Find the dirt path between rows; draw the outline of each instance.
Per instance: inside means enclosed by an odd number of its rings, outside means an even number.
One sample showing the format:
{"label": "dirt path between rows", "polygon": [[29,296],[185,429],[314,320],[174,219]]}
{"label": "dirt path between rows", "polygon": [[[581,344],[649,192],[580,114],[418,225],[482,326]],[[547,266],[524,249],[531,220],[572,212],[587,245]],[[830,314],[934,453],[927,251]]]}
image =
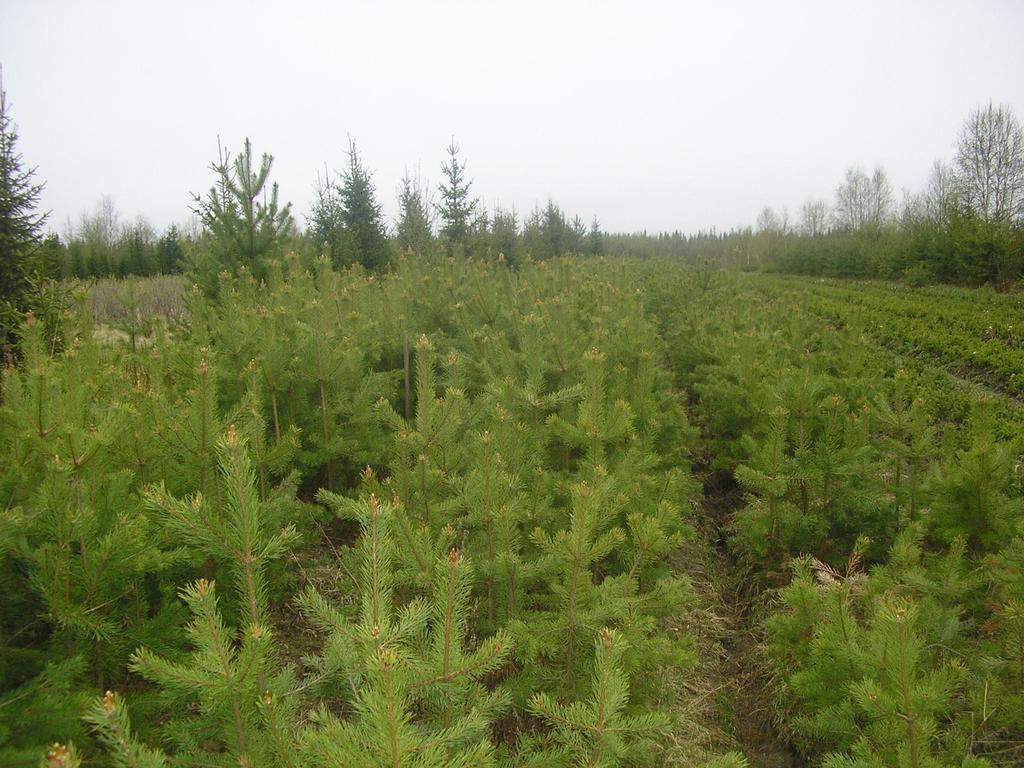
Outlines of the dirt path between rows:
{"label": "dirt path between rows", "polygon": [[701,572],[692,575],[694,586],[706,608],[715,618],[711,625],[716,636],[712,643],[703,643],[701,663],[709,680],[718,680],[717,711],[727,732],[753,768],[801,768],[803,762],[789,744],[781,731],[772,707],[773,683],[763,657],[760,627],[754,609],[759,599],[751,579],[739,569],[727,546],[727,527],[732,513],[742,502],[742,493],[730,476],[710,471],[705,464],[695,467],[695,474],[704,486],[698,534],[707,547]]}

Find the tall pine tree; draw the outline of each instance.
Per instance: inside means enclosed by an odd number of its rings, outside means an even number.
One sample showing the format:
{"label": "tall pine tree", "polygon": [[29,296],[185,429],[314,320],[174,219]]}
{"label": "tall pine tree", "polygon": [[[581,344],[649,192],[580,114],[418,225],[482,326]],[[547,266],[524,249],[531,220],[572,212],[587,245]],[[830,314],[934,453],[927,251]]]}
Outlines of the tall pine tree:
{"label": "tall pine tree", "polygon": [[209,190],[206,197],[194,196],[195,212],[211,235],[218,264],[213,265],[216,273],[226,266],[234,268],[242,265],[255,271],[266,258],[272,255],[293,226],[289,203],[279,207],[277,182],[271,184],[269,201],[266,194],[266,188],[273,162],[273,156],[263,153],[258,169],[254,169],[254,158],[250,140],[246,138],[242,153],[231,161],[230,155],[223,155],[210,167],[218,177],[216,185]]}
{"label": "tall pine tree", "polygon": [[378,269],[387,265],[389,258],[389,249],[384,227],[381,206],[377,201],[371,175],[362,163],[355,143],[350,140],[348,153],[349,159],[348,167],[342,175],[339,192],[342,221],[349,234],[349,243],[354,251],[354,260],[371,269]]}
{"label": "tall pine tree", "polygon": [[34,183],[35,168],[23,168],[21,155],[16,148],[18,133],[9,113],[6,95],[0,78],[0,347],[10,340],[25,308],[31,272],[30,262],[34,251],[41,239],[41,231],[48,215],[36,211],[43,185]]}
{"label": "tall pine tree", "polygon": [[397,225],[397,237],[399,246],[403,251],[410,250],[414,253],[421,256],[429,251],[433,237],[433,226],[430,200],[418,176],[413,178],[407,173],[402,177],[399,193],[399,217]]}
{"label": "tall pine tree", "polygon": [[342,206],[339,190],[336,184],[330,180],[325,167],[325,173],[323,177],[318,174],[317,181],[314,187],[315,198],[310,212],[307,217],[308,233],[316,247],[317,254],[325,256],[337,267],[344,266],[342,261],[346,256],[347,235],[343,221]]}
{"label": "tall pine tree", "polygon": [[467,180],[465,173],[466,163],[458,158],[459,148],[453,138],[447,149],[449,160],[441,166],[446,181],[439,186],[441,197],[439,212],[442,221],[441,234],[452,244],[465,246],[477,206],[477,200],[470,198],[471,181]]}

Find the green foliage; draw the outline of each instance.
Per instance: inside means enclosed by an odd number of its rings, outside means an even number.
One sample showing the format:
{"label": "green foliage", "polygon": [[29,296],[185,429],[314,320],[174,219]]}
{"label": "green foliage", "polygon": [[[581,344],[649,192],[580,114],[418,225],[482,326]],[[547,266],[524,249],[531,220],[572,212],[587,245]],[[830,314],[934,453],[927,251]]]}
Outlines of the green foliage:
{"label": "green foliage", "polygon": [[[409,684],[404,659],[396,652],[383,646],[367,664],[368,679],[366,687],[356,706],[356,720],[345,723],[326,713],[318,715],[319,726],[315,732],[306,736],[300,747],[312,765],[333,766],[337,765],[374,767],[379,765],[414,766],[425,768],[468,768],[493,765],[491,745],[484,739],[472,741],[485,723],[478,717],[466,718],[443,730],[426,731],[413,724],[409,704]],[[473,742],[465,747],[460,743],[468,740]]]}
{"label": "green foliage", "polygon": [[[53,741],[76,745],[55,759],[212,765],[430,765],[657,764],[695,649],[682,625],[704,630],[689,581],[687,536],[727,537],[752,590],[761,589],[772,707],[807,760],[838,765],[932,765],[1013,762],[1020,739],[1024,551],[1014,406],[996,390],[974,411],[972,389],[949,378],[936,357],[916,360],[893,346],[939,316],[950,347],[972,334],[1014,359],[1013,305],[1007,297],[930,288],[901,305],[887,290],[755,276],[710,275],[675,264],[554,258],[541,262],[404,257],[380,274],[295,254],[264,269],[217,276],[215,292],[188,291],[188,322],[149,325],[137,288],[125,285],[126,339],[106,339],[83,302],[59,320],[59,343],[36,321],[21,328],[23,360],[4,371],[0,391],[0,734],[0,760],[36,763]],[[701,508],[691,464],[710,490],[738,504]],[[989,315],[981,321],[968,312],[973,301]]]}
{"label": "green foliage", "polygon": [[162,768],[168,764],[166,756],[139,743],[134,736],[126,709],[122,697],[111,691],[107,691],[102,698],[97,698],[83,717],[96,732],[101,743],[111,757],[113,764],[116,768]]}
{"label": "green foliage", "polygon": [[530,710],[553,727],[550,742],[534,764],[555,765],[565,764],[608,767],[640,764],[650,760],[651,740],[668,728],[667,718],[661,713],[629,714],[629,688],[626,675],[621,671],[621,658],[625,643],[614,630],[602,629],[596,642],[595,667],[590,698],[564,705],[543,693],[536,694],[530,701]]}
{"label": "green foliage", "polygon": [[48,214],[36,212],[43,185],[34,183],[36,168],[23,168],[23,160],[17,149],[18,133],[10,115],[6,92],[0,80],[0,350],[12,343],[23,312],[29,307],[30,282],[34,273],[33,264],[36,251],[42,241],[42,229]]}
{"label": "green foliage", "polygon": [[342,175],[339,195],[341,219],[348,235],[347,243],[352,249],[351,255],[343,253],[340,263],[344,264],[357,262],[369,269],[380,269],[386,266],[390,257],[382,216],[381,205],[377,202],[370,172],[363,165],[354,142],[350,142],[348,167]]}
{"label": "green foliage", "polygon": [[314,190],[315,196],[310,212],[307,217],[307,234],[319,256],[325,257],[334,265],[341,266],[346,263],[342,261],[347,243],[347,234],[344,227],[340,190],[325,172],[324,178],[318,175]]}
{"label": "green foliage", "polygon": [[399,195],[399,215],[396,227],[396,240],[400,251],[412,253],[422,258],[430,254],[433,238],[432,214],[428,193],[418,178],[412,179],[407,173],[402,177]]}
{"label": "green foliage", "polygon": [[[229,152],[209,167],[217,176],[216,185],[210,189],[205,197],[194,196],[195,211],[210,235],[212,251],[216,266],[212,275],[224,268],[232,270],[244,267],[253,272],[263,274],[266,259],[277,254],[283,239],[293,226],[289,203],[279,207],[277,183],[272,184],[268,200],[265,190],[273,163],[273,156],[264,154],[257,169],[255,165],[251,143],[247,138],[241,153],[232,162]],[[196,275],[209,283],[210,271]]]}
{"label": "green foliage", "polygon": [[937,537],[948,539],[960,535],[966,536],[969,545],[976,550],[992,550],[1011,533],[1013,524],[1024,512],[1024,502],[1012,489],[1020,452],[1015,443],[996,440],[992,430],[992,421],[982,399],[974,419],[970,445],[964,449],[957,449],[939,465],[929,484],[929,492],[934,500],[928,523]]}
{"label": "green foliage", "polygon": [[470,198],[470,188],[472,184],[465,176],[466,163],[458,158],[459,148],[453,139],[447,148],[448,160],[442,166],[442,172],[446,181],[437,188],[441,197],[438,207],[441,224],[440,234],[453,246],[466,246],[473,215],[477,209],[478,201]]}
{"label": "green foliage", "polygon": [[181,661],[173,661],[142,648],[132,656],[131,669],[160,687],[162,696],[173,715],[162,727],[165,739],[184,762],[210,762],[217,764],[262,764],[272,748],[270,736],[262,725],[259,703],[264,692],[282,693],[290,687],[287,673],[272,674],[272,641],[270,628],[263,624],[249,623],[234,631],[226,625],[219,609],[214,583],[201,579],[183,588],[181,595],[193,617],[186,630],[192,652]]}
{"label": "green foliage", "polygon": [[160,274],[172,274],[180,271],[185,258],[180,235],[176,226],[171,225],[156,245],[156,263]]}
{"label": "green foliage", "polygon": [[275,533],[271,528],[294,489],[293,483],[287,483],[266,500],[259,498],[255,473],[243,440],[232,425],[217,445],[220,491],[216,504],[199,493],[190,500],[179,500],[169,496],[163,487],[152,488],[147,495],[146,504],[168,534],[203,555],[223,562],[232,574],[242,622],[249,627],[264,626],[267,621],[268,589],[266,581],[267,571],[271,564],[285,555],[296,540],[298,533],[290,522]]}
{"label": "green foliage", "polygon": [[434,584],[427,600],[415,599],[400,608],[396,603],[398,590],[397,565],[402,553],[396,546],[394,530],[399,508],[381,503],[374,495],[357,503],[325,492],[322,496],[339,515],[354,517],[360,524],[358,588],[361,594],[357,617],[351,618],[312,589],[300,598],[303,609],[316,625],[329,633],[324,654],[316,664],[336,696],[351,691],[356,719],[344,722],[324,711],[316,716],[316,725],[301,736],[301,749],[314,764],[335,765],[490,765],[491,746],[486,737],[486,726],[508,706],[507,696],[488,690],[480,681],[503,665],[512,646],[504,631],[480,642],[478,649],[466,649],[472,571],[468,562],[454,549],[434,566]]}
{"label": "green foliage", "polygon": [[4,692],[0,697],[0,763],[12,766],[36,766],[44,744],[53,744],[53,751],[65,758],[67,762],[53,764],[71,766],[76,765],[74,747],[68,752],[55,742],[69,743],[84,740],[86,734],[80,716],[90,697],[83,690],[82,684],[86,675],[85,664],[79,656],[63,662],[51,662],[36,676],[23,684],[12,686],[6,675]]}
{"label": "green foliage", "polygon": [[[757,277],[703,288],[698,280],[655,286],[659,292],[685,291],[699,303],[697,311],[682,305],[665,324],[678,323],[678,368],[700,397],[696,409],[722,471],[732,470],[745,499],[731,519],[731,544],[751,563],[755,580],[780,587],[764,610],[770,669],[779,683],[775,705],[795,744],[811,759],[832,766],[1013,764],[1020,751],[1017,602],[1022,594],[1020,545],[1019,416],[1013,404],[991,390],[982,400],[958,364],[960,338],[982,339],[1012,357],[1013,300],[986,293],[933,288],[916,295],[878,284],[859,286]],[[793,576],[779,571],[789,558]]]}

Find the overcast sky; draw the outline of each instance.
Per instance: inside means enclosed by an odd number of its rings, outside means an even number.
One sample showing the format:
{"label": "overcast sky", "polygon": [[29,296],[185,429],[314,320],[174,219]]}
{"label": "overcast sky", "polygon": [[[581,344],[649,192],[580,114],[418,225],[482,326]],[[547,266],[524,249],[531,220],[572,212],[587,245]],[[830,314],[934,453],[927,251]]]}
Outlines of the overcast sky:
{"label": "overcast sky", "polygon": [[1024,120],[1024,2],[557,2],[185,2],[49,2],[45,0],[0,0],[0,62],[22,154],[46,184],[43,202],[57,231],[104,195],[112,196],[123,220],[142,214],[159,227],[188,218],[190,194],[210,187],[218,133],[227,148],[237,148],[248,135],[257,151],[275,155],[274,177],[302,223],[318,170],[342,168],[348,135],[355,139],[390,217],[403,169],[417,170],[435,186],[449,137],[456,136],[477,196],[524,213],[551,197],[570,214],[599,218],[606,231],[724,228],[753,223],[765,203],[795,211],[808,196],[831,198],[847,167],[883,165],[896,189],[921,187],[935,158],[951,158],[958,129],[972,108],[989,101],[1008,104]]}

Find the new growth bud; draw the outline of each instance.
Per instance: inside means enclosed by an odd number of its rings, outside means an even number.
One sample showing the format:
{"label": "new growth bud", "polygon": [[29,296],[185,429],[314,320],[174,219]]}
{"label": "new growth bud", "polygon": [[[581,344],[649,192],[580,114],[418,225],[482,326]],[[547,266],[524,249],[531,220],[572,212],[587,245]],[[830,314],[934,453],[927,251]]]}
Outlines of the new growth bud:
{"label": "new growth bud", "polygon": [[66,745],[59,743],[54,743],[48,751],[46,757],[49,768],[63,768],[70,764],[70,750]]}

